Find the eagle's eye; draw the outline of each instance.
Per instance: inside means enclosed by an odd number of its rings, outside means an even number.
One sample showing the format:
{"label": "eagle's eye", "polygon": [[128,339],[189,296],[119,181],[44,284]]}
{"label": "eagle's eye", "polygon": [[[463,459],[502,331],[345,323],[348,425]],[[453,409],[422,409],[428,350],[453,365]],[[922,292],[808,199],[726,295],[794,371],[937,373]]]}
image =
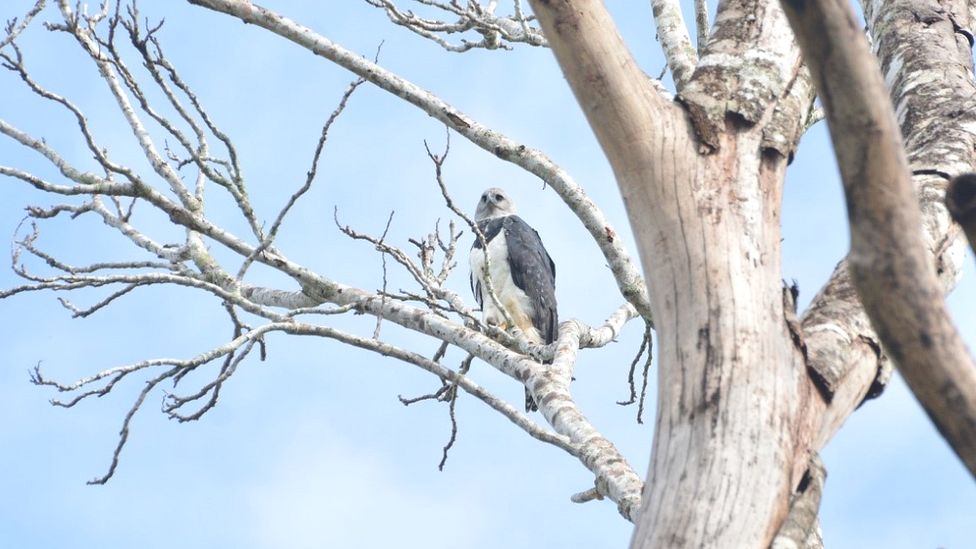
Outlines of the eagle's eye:
{"label": "eagle's eye", "polygon": [[483,195],[481,198],[481,202],[487,202],[488,198],[488,195]]}
{"label": "eagle's eye", "polygon": [[503,200],[504,198],[504,196],[500,194],[496,194],[494,198],[495,198],[495,200],[499,202]]}

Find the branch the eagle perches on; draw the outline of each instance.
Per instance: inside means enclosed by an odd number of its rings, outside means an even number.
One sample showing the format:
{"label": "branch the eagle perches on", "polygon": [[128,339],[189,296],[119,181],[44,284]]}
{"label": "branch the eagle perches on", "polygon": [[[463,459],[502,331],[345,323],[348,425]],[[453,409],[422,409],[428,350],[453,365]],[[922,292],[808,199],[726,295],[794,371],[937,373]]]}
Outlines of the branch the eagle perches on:
{"label": "branch the eagle perches on", "polygon": [[[114,159],[77,105],[32,78],[27,57],[15,39],[22,28],[10,26],[0,61],[34,93],[74,117],[81,138],[103,173],[81,171],[44,141],[0,119],[0,133],[38,154],[59,171],[60,182],[11,166],[0,166],[0,174],[23,182],[47,194],[76,199],[51,206],[30,206],[15,239],[11,265],[26,284],[0,291],[0,298],[44,289],[69,295],[58,300],[75,317],[88,317],[144,286],[177,285],[215,295],[228,315],[230,336],[227,342],[187,359],[151,359],[109,368],[69,383],[59,382],[35,366],[31,381],[68,395],[51,403],[69,408],[91,396],[104,396],[137,376],[146,379],[125,416],[108,471],[89,483],[104,484],[114,475],[136,414],[155,393],[163,397],[162,412],[180,422],[197,420],[216,405],[222,388],[249,356],[265,360],[268,334],[278,333],[328,338],[418,366],[439,378],[443,387],[431,395],[448,401],[452,425],[451,446],[457,427],[453,406],[459,390],[477,398],[535,438],[568,452],[593,472],[597,497],[613,500],[630,519],[640,503],[641,480],[615,448],[586,419],[569,392],[578,350],[605,346],[616,338],[625,323],[639,316],[635,305],[647,311],[645,287],[625,249],[606,234],[617,234],[598,209],[569,177],[541,154],[496,133],[474,127],[496,155],[511,154],[532,165],[548,185],[562,189],[590,231],[602,235],[602,247],[629,302],[615,309],[603,326],[592,328],[575,319],[562,323],[558,341],[546,349],[486,324],[446,284],[455,266],[460,232],[451,220],[445,237],[437,225],[430,235],[410,240],[417,258],[387,240],[392,214],[381,237],[365,234],[335,220],[339,230],[351,238],[368,242],[382,255],[384,287],[377,292],[348,286],[292,262],[274,242],[291,209],[315,183],[331,130],[364,77],[351,82],[322,127],[304,182],[290,195],[266,229],[250,198],[242,162],[234,145],[163,52],[160,36],[162,24],[141,23],[138,7],[104,4],[98,14],[79,13],[66,1],[58,1],[62,22],[46,25],[49,31],[70,34],[93,62],[153,170],[145,174]],[[44,250],[43,221],[58,217],[76,218],[93,215],[151,259],[71,265]],[[480,359],[529,387],[548,425],[539,423],[477,383],[469,370],[472,356]],[[228,193],[250,234],[237,236],[210,220],[203,206],[206,195],[216,192]],[[433,358],[380,339],[380,321],[391,322],[442,342]],[[183,242],[160,242],[139,226],[144,207],[154,208],[186,231]],[[366,314],[377,318],[376,331],[368,338],[314,321],[346,314]],[[251,285],[247,279],[253,264],[273,268],[298,284],[299,291]],[[391,291],[385,284],[387,257],[405,270],[419,289]],[[462,219],[464,213],[452,204],[442,172],[446,157],[428,152],[446,203]],[[73,302],[71,291],[104,287],[110,293],[89,306]],[[447,345],[462,349],[468,356],[457,368],[443,362]],[[209,248],[213,244],[235,252],[238,265],[219,261]],[[167,118],[148,98],[159,92],[176,118]],[[202,381],[188,388],[190,372],[201,372],[212,364],[217,368]],[[375,62],[347,54],[352,62],[376,68]],[[428,103],[440,100],[424,92],[415,97]],[[160,148],[160,135],[177,145]],[[129,64],[132,53],[145,72]],[[35,262],[50,272],[35,272]],[[464,115],[451,111],[449,115],[466,120]]]}

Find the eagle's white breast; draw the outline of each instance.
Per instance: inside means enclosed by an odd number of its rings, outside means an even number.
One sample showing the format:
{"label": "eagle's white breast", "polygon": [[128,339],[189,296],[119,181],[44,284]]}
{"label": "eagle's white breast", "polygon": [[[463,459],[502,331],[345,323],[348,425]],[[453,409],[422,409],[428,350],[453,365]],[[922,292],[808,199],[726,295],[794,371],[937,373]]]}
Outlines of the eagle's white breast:
{"label": "eagle's white breast", "polygon": [[[529,298],[514,282],[510,269],[505,231],[501,230],[487,245],[488,255],[490,262],[490,277],[496,295],[513,321],[529,339],[540,344],[544,341],[532,321],[533,307]],[[470,253],[470,269],[482,296],[483,319],[486,323],[506,327],[505,319],[491,298],[484,280],[484,248],[473,248]]]}

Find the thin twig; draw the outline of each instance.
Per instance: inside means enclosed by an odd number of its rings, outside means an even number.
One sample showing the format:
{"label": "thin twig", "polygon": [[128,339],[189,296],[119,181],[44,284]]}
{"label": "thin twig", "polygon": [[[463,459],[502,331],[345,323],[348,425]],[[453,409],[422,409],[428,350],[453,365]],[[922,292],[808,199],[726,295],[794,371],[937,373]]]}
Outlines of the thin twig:
{"label": "thin twig", "polygon": [[451,397],[448,402],[449,410],[449,416],[451,424],[451,430],[448,442],[444,446],[442,449],[442,457],[438,465],[438,470],[443,472],[443,470],[448,458],[448,453],[455,443],[457,438],[458,430],[458,424],[456,416],[456,405],[458,394],[457,390],[448,391]]}
{"label": "thin twig", "polygon": [[628,400],[624,401],[617,401],[618,405],[624,406],[632,404],[637,401],[637,395],[635,382],[634,378],[637,365],[647,348],[649,341],[648,333],[645,330],[645,333],[637,353],[630,365],[628,372],[628,385],[630,393]]}
{"label": "thin twig", "polygon": [[[382,299],[386,299],[388,281],[387,274],[386,252],[381,249],[380,252],[382,263],[382,286],[381,291]],[[390,228],[395,212],[396,211],[391,211],[382,234],[379,240],[380,246],[384,243]],[[379,339],[382,320],[382,316],[377,316],[375,327],[373,334],[373,339]]]}
{"label": "thin twig", "polygon": [[19,25],[16,18],[9,20],[6,25],[5,29],[6,33],[6,37],[0,40],[0,49],[14,42],[19,35],[26,29],[35,16],[43,10],[46,4],[46,0],[38,0],[35,4],[21,19]]}
{"label": "thin twig", "polygon": [[649,377],[649,371],[651,366],[653,353],[652,347],[651,330],[650,326],[648,325],[645,332],[648,344],[647,354],[642,373],[642,384],[640,396],[638,404],[637,420],[638,424],[643,424],[643,419],[644,407]]}
{"label": "thin twig", "polygon": [[146,397],[158,383],[175,374],[179,368],[173,368],[149,380],[125,416],[119,435],[119,439],[115,449],[114,449],[110,465],[107,472],[103,475],[87,481],[88,485],[104,485],[114,474],[119,463],[120,454],[128,439],[130,424],[135,414],[141,407]]}
{"label": "thin twig", "polygon": [[509,314],[507,308],[503,306],[495,291],[490,273],[491,269],[490,258],[488,252],[488,243],[484,234],[476,222],[460,209],[456,205],[447,190],[446,184],[443,178],[443,166],[450,151],[450,129],[445,126],[446,136],[444,152],[440,155],[433,153],[425,140],[424,145],[428,155],[435,167],[435,177],[448,208],[468,224],[484,251],[483,275],[486,287],[485,291],[497,310],[501,313],[506,326],[516,326]]}
{"label": "thin twig", "polygon": [[[385,11],[391,22],[407,29],[435,43],[450,52],[461,53],[476,49],[512,49],[511,43],[524,43],[535,46],[547,46],[546,40],[540,31],[527,25],[533,18],[524,16],[520,2],[515,0],[514,15],[499,17],[494,14],[494,2],[490,2],[487,6],[483,6],[476,0],[468,0],[464,6],[457,2],[444,3],[431,0],[417,0],[422,4],[445,11],[449,15],[457,18],[456,23],[421,17],[409,10],[401,10],[393,0],[364,0],[369,4]],[[461,36],[460,41],[452,42],[446,37]],[[480,39],[475,40],[468,39],[479,35]]]}
{"label": "thin twig", "polygon": [[332,112],[323,127],[313,155],[312,162],[304,183],[289,199],[285,205],[279,212],[267,235],[264,239],[245,260],[241,266],[236,277],[238,281],[242,280],[246,272],[255,259],[271,246],[285,217],[294,205],[310,188],[316,176],[320,158],[325,146],[330,128],[344,110],[353,92],[366,80],[360,78],[351,83],[341,97],[338,107]]}

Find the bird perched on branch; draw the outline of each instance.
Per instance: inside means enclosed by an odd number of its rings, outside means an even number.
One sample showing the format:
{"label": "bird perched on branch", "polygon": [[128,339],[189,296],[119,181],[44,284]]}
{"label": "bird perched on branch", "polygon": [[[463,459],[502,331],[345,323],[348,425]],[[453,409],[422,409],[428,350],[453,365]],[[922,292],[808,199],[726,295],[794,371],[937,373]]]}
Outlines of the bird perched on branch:
{"label": "bird perched on branch", "polygon": [[[476,209],[475,220],[484,238],[476,235],[470,254],[471,284],[475,298],[481,308],[485,322],[506,329],[517,327],[531,342],[541,345],[552,343],[557,338],[558,320],[555,292],[555,266],[536,231],[516,214],[514,203],[501,188],[489,188],[481,196]],[[489,294],[485,268],[486,256],[489,264],[488,275],[498,304]],[[538,409],[526,388],[526,412]]]}

